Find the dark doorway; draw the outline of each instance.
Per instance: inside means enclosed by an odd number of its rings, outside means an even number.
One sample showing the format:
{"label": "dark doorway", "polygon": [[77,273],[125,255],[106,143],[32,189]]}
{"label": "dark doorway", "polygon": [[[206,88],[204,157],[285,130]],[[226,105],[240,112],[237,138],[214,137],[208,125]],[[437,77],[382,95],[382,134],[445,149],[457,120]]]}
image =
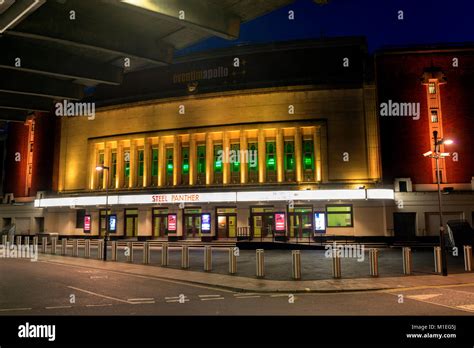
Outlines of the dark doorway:
{"label": "dark doorway", "polygon": [[414,241],[416,238],[416,213],[412,213],[408,212],[409,213],[394,213],[394,235],[396,241]]}

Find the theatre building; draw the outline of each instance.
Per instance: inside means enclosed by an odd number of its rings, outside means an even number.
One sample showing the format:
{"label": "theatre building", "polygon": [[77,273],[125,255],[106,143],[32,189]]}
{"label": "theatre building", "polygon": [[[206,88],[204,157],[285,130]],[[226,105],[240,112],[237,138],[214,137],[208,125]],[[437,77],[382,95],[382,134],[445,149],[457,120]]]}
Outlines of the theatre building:
{"label": "theatre building", "polygon": [[242,237],[251,238],[310,239],[319,234],[353,236],[384,236],[388,233],[385,224],[387,206],[393,205],[393,189],[384,189],[381,183],[381,166],[375,89],[364,40],[359,37],[318,41],[303,41],[233,48],[178,58],[172,66],[129,73],[121,86],[99,87],[88,101],[97,103],[95,117],[61,117],[54,191],[36,199],[35,206],[44,212],[45,232],[74,236],[96,236],[106,231],[106,204],[111,217],[109,225],[112,236],[123,238],[196,239],[210,240]]}

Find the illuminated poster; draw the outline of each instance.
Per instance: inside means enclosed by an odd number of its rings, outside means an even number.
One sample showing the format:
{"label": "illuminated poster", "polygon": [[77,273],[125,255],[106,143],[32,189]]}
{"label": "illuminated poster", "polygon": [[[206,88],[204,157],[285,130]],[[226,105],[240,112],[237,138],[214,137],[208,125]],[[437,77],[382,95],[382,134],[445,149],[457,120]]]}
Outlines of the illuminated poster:
{"label": "illuminated poster", "polygon": [[109,232],[114,233],[117,231],[117,217],[114,213],[113,215],[109,215]]}
{"label": "illuminated poster", "polygon": [[324,233],[326,229],[325,214],[324,212],[318,212],[314,214],[315,231],[319,233]]}
{"label": "illuminated poster", "polygon": [[275,230],[278,231],[285,231],[285,214],[283,213],[276,213],[275,216]]}
{"label": "illuminated poster", "polygon": [[84,218],[84,233],[90,233],[91,231],[91,216],[89,215],[85,215]]}
{"label": "illuminated poster", "polygon": [[168,214],[168,231],[173,232],[175,232],[177,229],[177,215],[175,214]]}
{"label": "illuminated poster", "polygon": [[210,232],[211,228],[211,218],[210,214],[206,213],[201,215],[201,230],[203,233]]}

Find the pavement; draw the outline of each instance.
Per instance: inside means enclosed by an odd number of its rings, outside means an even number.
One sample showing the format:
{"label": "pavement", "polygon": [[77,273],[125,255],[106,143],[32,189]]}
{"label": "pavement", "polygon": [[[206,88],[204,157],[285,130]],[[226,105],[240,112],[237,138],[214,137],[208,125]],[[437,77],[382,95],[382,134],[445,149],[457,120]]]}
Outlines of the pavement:
{"label": "pavement", "polygon": [[[199,284],[234,291],[243,292],[276,293],[280,292],[303,293],[321,293],[367,291],[413,288],[420,288],[432,286],[442,287],[443,286],[474,285],[474,274],[469,272],[453,273],[445,277],[439,275],[419,273],[414,275],[404,276],[392,276],[345,278],[338,279],[296,280],[289,280],[261,279],[254,277],[190,270],[183,270],[171,267],[163,267],[152,264],[146,265],[134,263],[107,261],[77,257],[62,256],[45,254],[40,254],[39,261],[53,264],[57,264],[94,269],[125,274],[177,281],[192,284]],[[238,260],[238,268],[241,265]]]}

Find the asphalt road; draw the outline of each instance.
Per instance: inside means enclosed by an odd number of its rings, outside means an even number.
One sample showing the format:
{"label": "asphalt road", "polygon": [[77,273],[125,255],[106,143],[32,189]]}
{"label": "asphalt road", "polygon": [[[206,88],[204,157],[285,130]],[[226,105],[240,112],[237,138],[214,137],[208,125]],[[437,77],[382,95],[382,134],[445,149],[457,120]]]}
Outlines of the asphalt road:
{"label": "asphalt road", "polygon": [[474,315],[474,285],[439,287],[425,287],[391,291],[319,294],[276,294],[242,293],[185,283],[83,267],[74,267],[40,261],[36,262],[19,259],[2,259],[0,263],[0,315],[209,315]]}

